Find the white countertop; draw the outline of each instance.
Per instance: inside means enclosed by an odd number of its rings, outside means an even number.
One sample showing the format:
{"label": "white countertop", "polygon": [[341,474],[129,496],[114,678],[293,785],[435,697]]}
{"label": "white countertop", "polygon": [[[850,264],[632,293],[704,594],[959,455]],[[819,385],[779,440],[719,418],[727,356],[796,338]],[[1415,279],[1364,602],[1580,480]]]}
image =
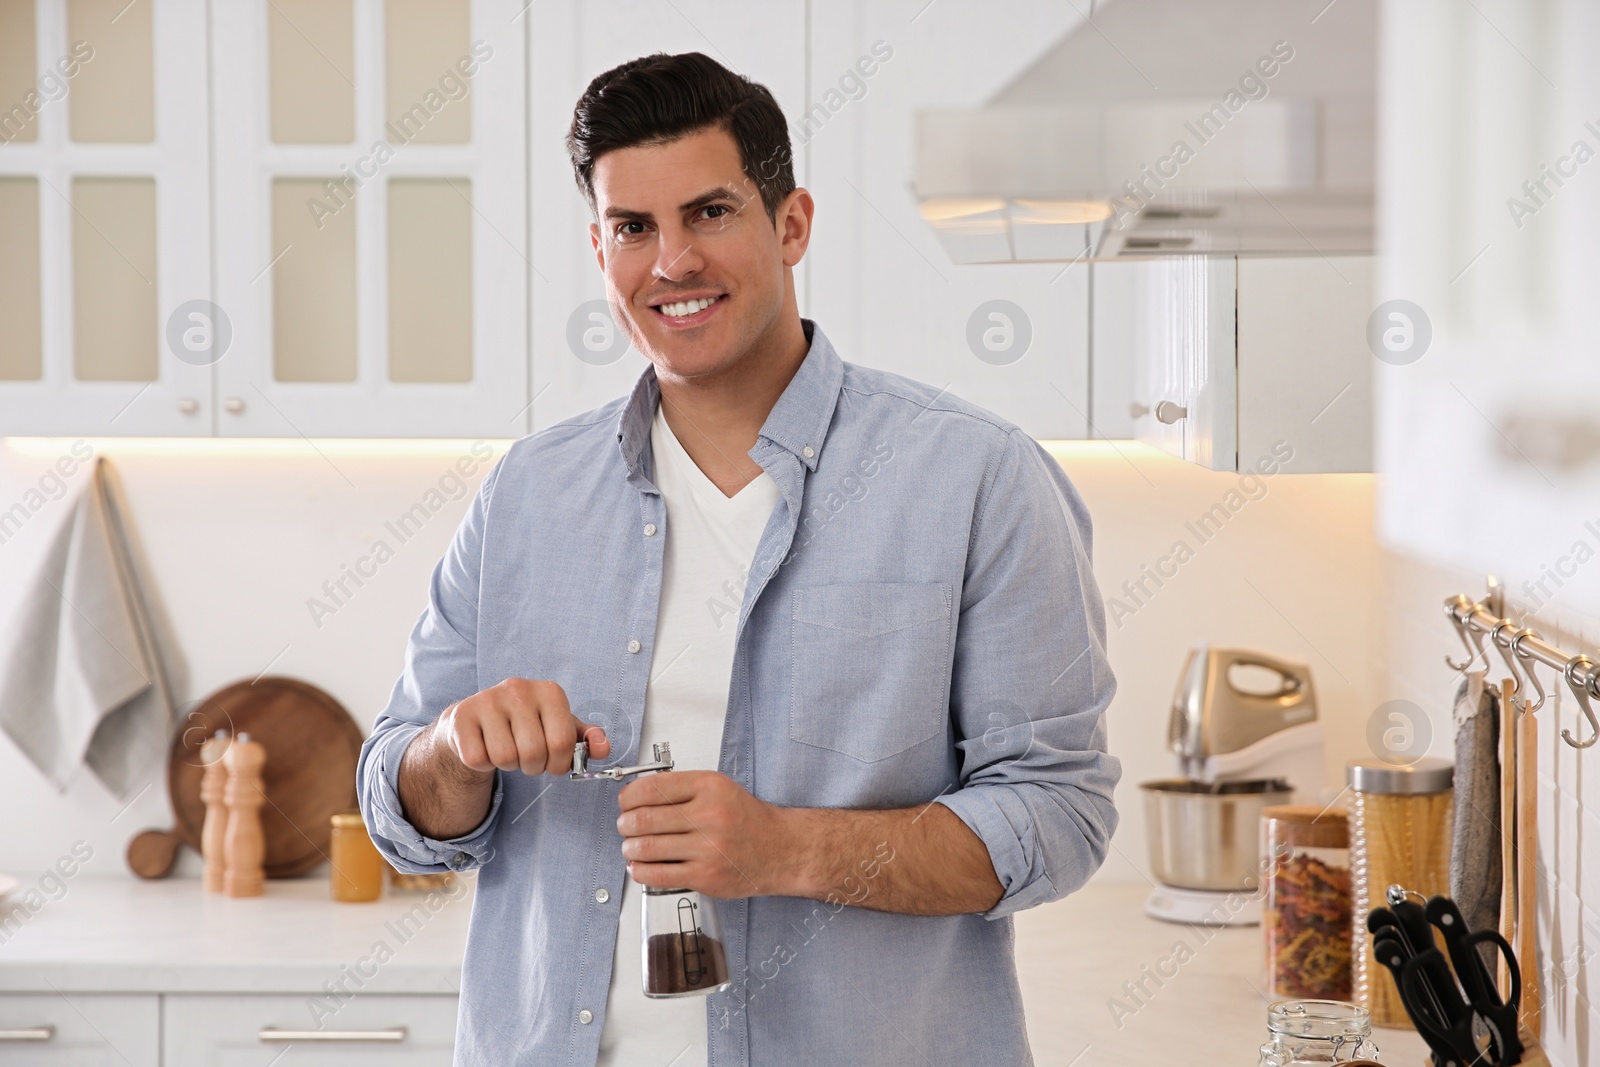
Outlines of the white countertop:
{"label": "white countertop", "polygon": [[[0,991],[127,992],[318,993],[325,981],[337,981],[346,966],[370,973],[380,940],[392,954],[360,988],[365,992],[454,994],[458,989],[474,879],[463,879],[451,897],[439,895],[430,911],[427,893],[389,891],[377,901],[358,904],[332,902],[326,878],[268,880],[263,897],[236,899],[204,891],[196,877],[146,881],[128,877],[79,877],[69,881],[66,895],[35,912],[0,948]],[[15,895],[0,907],[0,922],[18,915]]]}
{"label": "white countertop", "polygon": [[[1016,916],[1016,953],[1031,1045],[1039,1067],[1257,1067],[1259,1046],[1266,1040],[1267,1005],[1274,999],[1264,996],[1261,927],[1204,928],[1168,923],[1148,917],[1142,909],[1150,888],[1143,884],[1093,884],[1061,901]],[[1381,1062],[1394,1067],[1424,1067],[1427,1049],[1415,1032],[1375,1029]]]}
{"label": "white countertop", "polygon": [[[265,897],[237,900],[203,892],[195,878],[147,882],[117,876],[71,880],[67,894],[30,917],[0,948],[0,991],[312,993],[373,956],[379,941],[393,954],[362,987],[364,993],[455,993],[470,910],[470,892],[460,892],[429,913],[426,894],[390,892],[370,905],[330,902],[325,878],[269,881]],[[1254,1067],[1265,1030],[1267,998],[1261,992],[1260,928],[1205,929],[1160,922],[1143,915],[1144,885],[1096,884],[1062,901],[1023,913],[1016,918],[1016,951],[1032,1049],[1040,1067],[1150,1067],[1155,1064]],[[1426,1050],[1414,1033],[1379,1029],[1375,1034],[1385,1064],[1422,1066]],[[407,912],[426,917],[399,926]]]}

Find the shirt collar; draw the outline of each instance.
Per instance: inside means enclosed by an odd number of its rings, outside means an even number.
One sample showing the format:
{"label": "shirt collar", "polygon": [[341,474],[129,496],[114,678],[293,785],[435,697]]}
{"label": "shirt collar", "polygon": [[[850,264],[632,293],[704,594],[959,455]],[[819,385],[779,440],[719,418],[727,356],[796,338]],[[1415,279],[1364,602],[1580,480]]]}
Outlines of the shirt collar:
{"label": "shirt collar", "polygon": [[[816,469],[843,381],[843,364],[830,342],[812,320],[800,319],[810,345],[809,351],[764,422],[760,436],[796,456],[810,471]],[[659,387],[654,365],[649,365],[639,377],[619,417],[616,434],[623,460],[630,475],[638,474],[642,452],[649,439],[652,420],[659,401]]]}

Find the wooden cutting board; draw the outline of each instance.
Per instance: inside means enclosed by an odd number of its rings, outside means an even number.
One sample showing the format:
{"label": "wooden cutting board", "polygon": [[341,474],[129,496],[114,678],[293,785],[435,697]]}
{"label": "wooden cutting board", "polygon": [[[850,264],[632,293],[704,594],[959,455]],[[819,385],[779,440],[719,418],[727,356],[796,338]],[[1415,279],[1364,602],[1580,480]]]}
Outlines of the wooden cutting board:
{"label": "wooden cutting board", "polygon": [[170,872],[180,842],[198,851],[205,808],[199,794],[203,769],[199,756],[199,747],[220,728],[231,735],[247,733],[266,748],[261,816],[265,845],[264,869],[268,878],[292,877],[304,873],[327,859],[332,815],[356,808],[356,762],[364,736],[350,715],[333,697],[311,684],[285,677],[264,677],[232,684],[211,695],[190,712],[174,740],[169,759],[168,782],[176,827],[170,831],[145,831],[134,838],[128,849],[128,865],[143,878],[160,878]]}

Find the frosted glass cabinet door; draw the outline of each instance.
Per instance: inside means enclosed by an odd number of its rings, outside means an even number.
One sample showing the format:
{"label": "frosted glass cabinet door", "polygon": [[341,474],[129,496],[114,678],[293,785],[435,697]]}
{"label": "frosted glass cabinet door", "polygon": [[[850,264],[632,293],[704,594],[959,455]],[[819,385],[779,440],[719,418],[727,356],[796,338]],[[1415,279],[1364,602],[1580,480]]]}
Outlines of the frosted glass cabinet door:
{"label": "frosted glass cabinet door", "polygon": [[132,6],[107,0],[10,1],[0,4],[0,87],[25,87],[20,95],[4,90],[0,125],[0,435],[198,435],[211,433],[212,350],[196,344],[227,330],[210,313],[206,0],[157,0]]}
{"label": "frosted glass cabinet door", "polygon": [[220,436],[509,437],[526,432],[528,422],[526,101],[524,58],[529,21],[515,0],[228,0],[211,8],[219,64],[215,83],[218,301],[234,323],[235,348],[217,367]]}

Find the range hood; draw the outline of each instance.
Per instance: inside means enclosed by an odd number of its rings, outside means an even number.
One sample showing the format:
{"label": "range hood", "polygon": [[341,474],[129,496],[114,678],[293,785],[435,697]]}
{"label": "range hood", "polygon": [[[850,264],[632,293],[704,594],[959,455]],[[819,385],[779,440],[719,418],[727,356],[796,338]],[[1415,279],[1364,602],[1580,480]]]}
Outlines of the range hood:
{"label": "range hood", "polygon": [[1104,260],[1180,255],[1325,256],[1374,252],[1376,0],[1114,0],[1098,9],[982,108],[929,108],[917,113],[915,190],[922,213],[956,263]]}

